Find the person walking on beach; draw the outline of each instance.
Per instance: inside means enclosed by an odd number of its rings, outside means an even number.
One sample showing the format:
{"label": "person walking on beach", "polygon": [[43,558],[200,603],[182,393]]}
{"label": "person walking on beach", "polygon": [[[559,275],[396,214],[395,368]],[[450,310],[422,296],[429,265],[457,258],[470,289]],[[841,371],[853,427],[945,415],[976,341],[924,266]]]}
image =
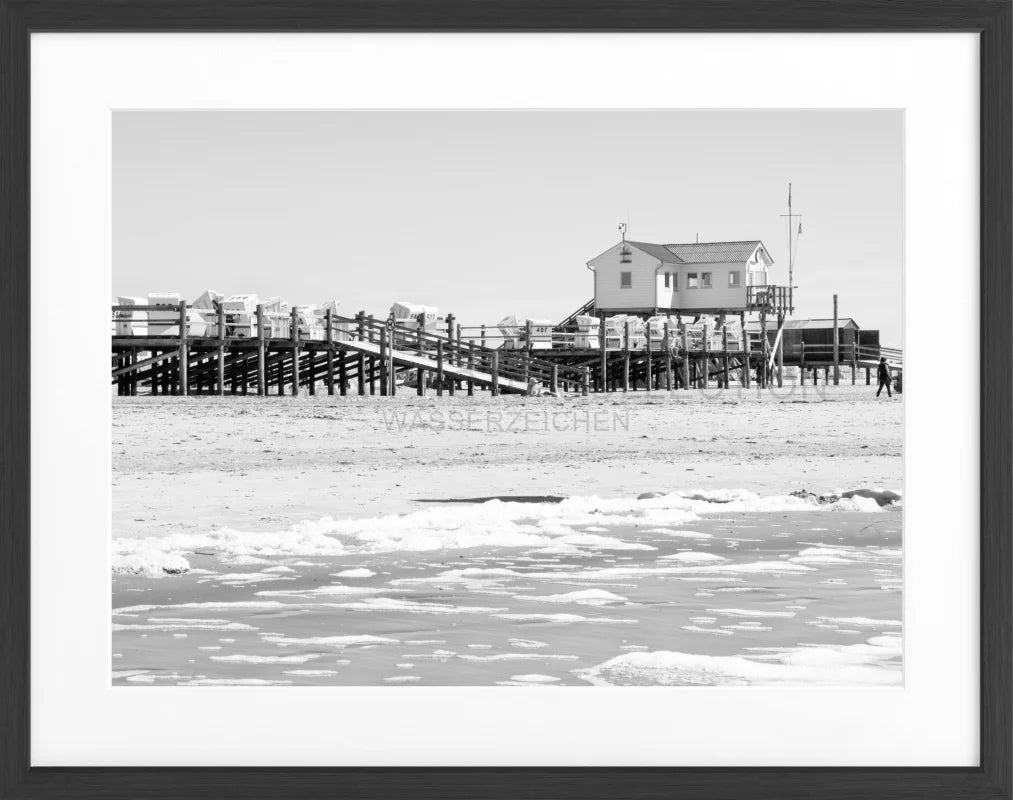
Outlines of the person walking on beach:
{"label": "person walking on beach", "polygon": [[892,398],[891,385],[891,373],[886,361],[885,357],[881,357],[877,372],[878,380],[878,389],[876,395],[878,398],[884,386],[887,388],[888,396]]}

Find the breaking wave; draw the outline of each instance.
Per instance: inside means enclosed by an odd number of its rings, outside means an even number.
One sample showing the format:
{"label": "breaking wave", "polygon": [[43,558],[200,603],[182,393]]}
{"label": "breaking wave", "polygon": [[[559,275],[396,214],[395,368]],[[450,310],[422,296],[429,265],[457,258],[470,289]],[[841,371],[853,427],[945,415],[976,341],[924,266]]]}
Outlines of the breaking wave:
{"label": "breaking wave", "polygon": [[[496,499],[477,504],[457,504],[432,507],[406,514],[342,520],[325,517],[317,521],[304,521],[280,531],[258,532],[223,529],[194,534],[178,534],[149,538],[116,538],[113,542],[112,572],[152,576],[188,572],[187,553],[208,552],[228,557],[368,555],[372,553],[413,552],[481,547],[520,548],[542,548],[546,552],[650,550],[652,546],[592,532],[629,525],[681,536],[679,528],[711,514],[762,512],[820,511],[839,512],[880,512],[901,502],[899,492],[865,489],[822,497],[805,492],[783,495],[761,496],[749,491],[724,489],[648,494],[635,498],[570,497],[557,502],[506,502]],[[672,560],[691,561],[692,557],[682,556]]]}

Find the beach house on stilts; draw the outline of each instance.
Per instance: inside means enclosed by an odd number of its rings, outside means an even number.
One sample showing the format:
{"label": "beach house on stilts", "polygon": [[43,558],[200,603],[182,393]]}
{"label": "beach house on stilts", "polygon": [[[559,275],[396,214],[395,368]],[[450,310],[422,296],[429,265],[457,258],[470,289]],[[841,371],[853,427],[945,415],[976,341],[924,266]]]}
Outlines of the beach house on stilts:
{"label": "beach house on stilts", "polygon": [[[750,352],[752,344],[769,370],[777,359],[779,377],[783,349],[781,344],[785,321],[793,311],[792,285],[774,285],[769,279],[774,261],[761,239],[710,242],[656,243],[627,239],[625,225],[620,225],[621,240],[585,264],[593,274],[594,298],[567,321],[582,329],[602,331],[605,350],[615,338],[625,347],[638,346],[629,339],[643,329],[646,337],[660,339],[665,328],[689,336],[689,348],[694,349],[694,339],[721,338],[722,348]],[[696,345],[706,350],[708,344]],[[747,324],[755,319],[757,326]]]}
{"label": "beach house on stilts", "polygon": [[768,296],[778,289],[768,284],[768,269],[774,262],[760,240],[679,244],[655,244],[624,239],[587,263],[588,268],[594,272],[594,308],[597,315],[631,314],[649,316],[668,313],[675,315],[739,314],[769,306]]}

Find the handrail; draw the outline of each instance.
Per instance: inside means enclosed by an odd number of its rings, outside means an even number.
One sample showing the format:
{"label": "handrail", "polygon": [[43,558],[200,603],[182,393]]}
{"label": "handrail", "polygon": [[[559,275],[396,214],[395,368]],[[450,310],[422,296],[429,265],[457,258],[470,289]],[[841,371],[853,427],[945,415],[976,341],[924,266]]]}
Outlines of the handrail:
{"label": "handrail", "polygon": [[[583,377],[583,366],[556,363],[538,357],[539,345],[595,352],[601,350],[600,327],[582,329],[574,325],[551,326],[541,337],[525,341],[526,328],[520,325],[516,334],[505,333],[494,326],[456,326],[456,331],[409,327],[409,320],[396,320],[387,338],[388,346],[429,356],[442,344],[447,366],[492,371],[492,354],[497,354],[497,372],[509,378],[547,380],[555,373],[562,380],[579,382]],[[176,304],[111,305],[113,324],[123,324],[129,332],[114,329],[113,336],[120,339],[178,340],[179,318],[185,312],[196,311],[207,325],[207,334],[193,338],[228,340],[256,340],[264,327],[264,338],[272,341],[315,342],[360,339],[377,345],[388,320],[360,314],[353,317],[330,313],[308,319],[293,312],[262,312],[267,322],[262,325],[256,311],[195,308],[184,301]],[[639,355],[646,355],[649,337],[652,354],[665,353],[664,338],[648,325],[628,341],[624,330],[606,330],[605,350],[612,352],[628,350]],[[716,354],[724,352],[725,343],[720,337],[705,348],[700,329],[691,331],[684,349],[682,332],[677,328],[670,331],[669,352],[675,356],[706,351]],[[903,362],[902,349],[858,342],[839,344],[840,361],[846,363],[854,358],[887,357],[890,361]],[[753,356],[763,349],[762,334],[747,328],[728,340],[728,353]],[[833,352],[833,344],[804,344],[804,354],[809,357],[826,358]],[[747,287],[749,297],[786,291],[786,287],[769,285]],[[142,329],[152,325],[177,329],[171,334]],[[133,318],[136,313],[161,312],[158,319]],[[786,342],[776,340],[768,353],[773,361],[778,347],[786,347]],[[788,348],[794,356],[803,349],[799,343]],[[330,319],[331,335],[327,337],[326,319]],[[218,331],[219,322],[224,321],[228,330]],[[520,345],[514,348],[505,346],[509,341]],[[129,326],[142,326],[138,332]]]}
{"label": "handrail", "polygon": [[[404,328],[400,331],[405,338],[421,339],[423,343],[435,344],[439,343],[450,344],[450,353],[499,353],[499,370],[500,374],[513,375],[525,379],[535,373],[534,377],[550,378],[554,365],[564,379],[576,381],[582,379],[582,370],[566,365],[556,365],[531,356],[528,350],[512,351],[481,346],[424,329]],[[347,317],[331,314],[332,325],[337,322],[363,326],[364,332],[377,332],[386,325],[386,321],[364,317]],[[358,336],[358,330],[340,332],[344,334]],[[572,372],[573,378],[565,377]],[[395,321],[395,336],[398,331]]]}

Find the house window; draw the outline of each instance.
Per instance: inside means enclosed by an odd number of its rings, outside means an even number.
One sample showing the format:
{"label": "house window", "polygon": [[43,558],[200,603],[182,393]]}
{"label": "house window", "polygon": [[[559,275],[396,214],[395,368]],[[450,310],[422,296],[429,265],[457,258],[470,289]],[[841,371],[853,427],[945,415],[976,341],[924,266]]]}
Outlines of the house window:
{"label": "house window", "polygon": [[694,272],[688,272],[687,275],[687,289],[694,289],[699,287],[699,278],[698,273]]}
{"label": "house window", "polygon": [[628,271],[624,271],[620,273],[620,288],[632,288],[632,273]]}
{"label": "house window", "polygon": [[672,273],[672,287],[673,291],[678,291],[678,273]]}
{"label": "house window", "polygon": [[704,288],[711,288],[712,284],[711,277],[712,279],[712,273],[708,272],[702,272],[701,275],[701,286]]}
{"label": "house window", "polygon": [[665,271],[664,276],[664,284],[665,288],[671,288],[671,273]]}
{"label": "house window", "polygon": [[740,271],[730,271],[728,274],[728,287],[738,287],[741,285],[740,280]]}

